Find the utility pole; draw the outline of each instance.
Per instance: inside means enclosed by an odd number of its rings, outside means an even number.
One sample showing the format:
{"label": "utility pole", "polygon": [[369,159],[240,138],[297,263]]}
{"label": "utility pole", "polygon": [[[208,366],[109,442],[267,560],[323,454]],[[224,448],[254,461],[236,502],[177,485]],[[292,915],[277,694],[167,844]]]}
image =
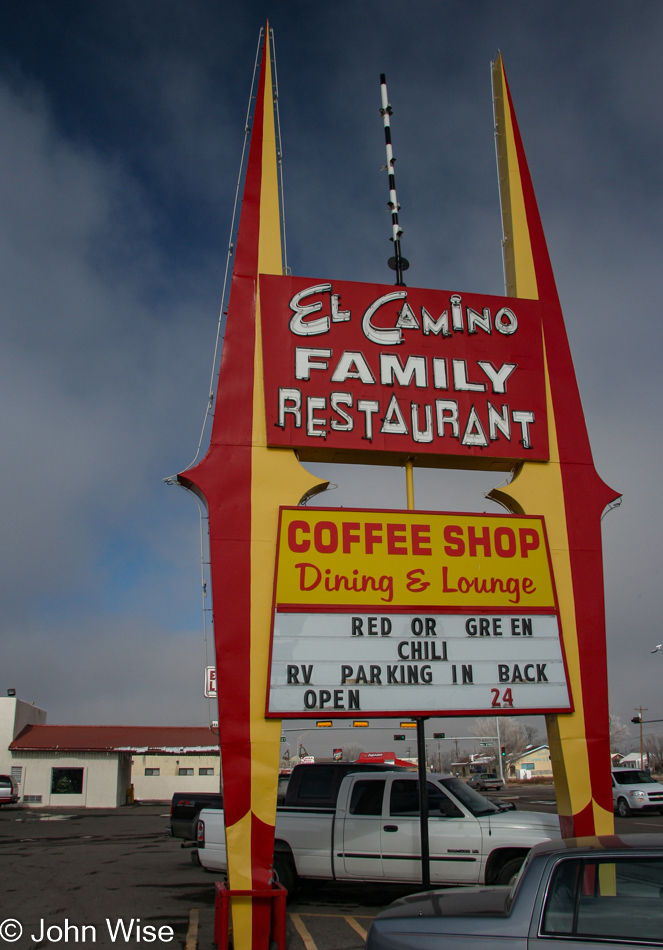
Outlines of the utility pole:
{"label": "utility pole", "polygon": [[499,763],[499,768],[501,781],[504,783],[503,758],[501,752],[500,732],[499,725],[499,717],[496,717],[496,724],[497,746],[496,752]]}
{"label": "utility pole", "polygon": [[643,728],[642,711],[648,711],[648,708],[641,707],[634,707],[639,714],[637,717],[633,717],[631,721],[639,724],[640,734],[640,768],[644,770],[643,747]]}

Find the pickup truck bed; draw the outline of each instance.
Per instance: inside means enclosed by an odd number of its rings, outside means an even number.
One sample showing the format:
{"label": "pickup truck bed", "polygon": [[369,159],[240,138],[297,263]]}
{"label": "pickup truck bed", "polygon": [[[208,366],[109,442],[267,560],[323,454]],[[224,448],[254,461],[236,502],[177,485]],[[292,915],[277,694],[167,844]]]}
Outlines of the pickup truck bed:
{"label": "pickup truck bed", "polygon": [[223,809],[223,793],[196,792],[192,793],[177,792],[172,797],[170,811],[170,828],[172,836],[192,841],[196,840],[196,827],[200,811],[205,808]]}

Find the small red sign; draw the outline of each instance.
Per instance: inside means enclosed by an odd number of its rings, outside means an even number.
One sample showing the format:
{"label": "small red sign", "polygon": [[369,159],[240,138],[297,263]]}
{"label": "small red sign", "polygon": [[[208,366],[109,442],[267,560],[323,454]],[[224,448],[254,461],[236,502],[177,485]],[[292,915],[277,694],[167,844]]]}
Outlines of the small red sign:
{"label": "small red sign", "polygon": [[479,460],[545,460],[549,458],[540,306],[539,301],[366,283],[261,275],[260,290],[268,444],[295,447],[303,459],[357,460],[365,453],[378,451],[392,456],[437,455]]}

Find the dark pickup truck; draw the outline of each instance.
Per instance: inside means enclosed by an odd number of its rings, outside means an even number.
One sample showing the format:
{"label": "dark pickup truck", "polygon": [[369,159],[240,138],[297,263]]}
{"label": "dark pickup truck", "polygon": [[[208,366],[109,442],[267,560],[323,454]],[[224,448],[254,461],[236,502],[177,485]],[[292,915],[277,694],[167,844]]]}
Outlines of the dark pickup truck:
{"label": "dark pickup truck", "polygon": [[182,838],[193,842],[196,838],[196,827],[200,811],[204,808],[223,808],[223,794],[219,792],[194,792],[190,793],[178,792],[173,795],[170,810],[170,827],[172,836]]}
{"label": "dark pickup truck", "polygon": [[[366,771],[395,771],[394,766],[374,763],[354,763],[350,762],[334,763],[329,762],[295,766],[290,776],[279,776],[277,805],[296,806],[313,806],[334,807],[341,781],[349,772]],[[223,809],[223,793],[197,792],[188,793],[178,792],[173,795],[170,811],[170,823],[171,835],[192,842],[196,841],[196,830],[199,813],[204,808]]]}

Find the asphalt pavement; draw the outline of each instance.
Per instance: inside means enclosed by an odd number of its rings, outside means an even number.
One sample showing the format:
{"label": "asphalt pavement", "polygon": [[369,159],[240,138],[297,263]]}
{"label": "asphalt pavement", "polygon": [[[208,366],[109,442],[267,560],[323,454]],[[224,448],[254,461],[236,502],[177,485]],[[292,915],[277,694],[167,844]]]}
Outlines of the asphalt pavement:
{"label": "asphalt pavement", "polygon": [[[217,877],[191,862],[191,849],[181,848],[179,839],[170,838],[168,805],[131,805],[115,810],[36,809],[14,806],[0,808],[0,948],[24,950],[94,942],[98,946],[124,946],[151,943],[155,949],[166,945],[187,950],[213,950],[214,882]],[[372,917],[393,900],[417,889],[414,885],[304,883],[296,899],[288,905],[288,950],[351,950],[362,947]],[[518,809],[556,813],[553,786],[533,784],[507,788],[487,796],[498,801],[513,801]],[[647,815],[615,819],[616,833],[663,832],[663,815]],[[19,925],[22,936],[11,940]]]}

